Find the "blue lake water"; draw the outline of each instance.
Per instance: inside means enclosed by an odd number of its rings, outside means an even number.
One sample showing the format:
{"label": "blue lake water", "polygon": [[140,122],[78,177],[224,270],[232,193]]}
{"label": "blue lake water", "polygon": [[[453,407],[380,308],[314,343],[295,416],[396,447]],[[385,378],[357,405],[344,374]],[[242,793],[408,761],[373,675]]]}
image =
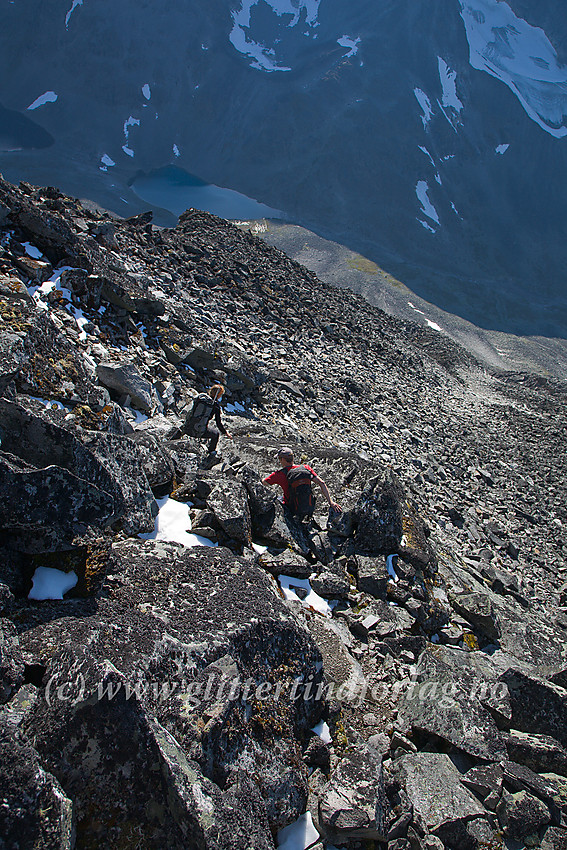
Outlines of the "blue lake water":
{"label": "blue lake water", "polygon": [[136,177],[131,184],[132,190],[143,200],[151,205],[161,207],[178,216],[188,208],[196,208],[230,220],[272,218],[285,219],[284,213],[259,202],[233,190],[207,183],[182,169],[174,166],[167,166]]}

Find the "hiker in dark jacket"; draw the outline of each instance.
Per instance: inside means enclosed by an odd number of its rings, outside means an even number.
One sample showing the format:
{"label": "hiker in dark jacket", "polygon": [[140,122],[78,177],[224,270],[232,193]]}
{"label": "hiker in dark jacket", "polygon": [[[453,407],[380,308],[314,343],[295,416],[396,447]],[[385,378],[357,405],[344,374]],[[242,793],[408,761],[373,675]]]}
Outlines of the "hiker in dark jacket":
{"label": "hiker in dark jacket", "polygon": [[[187,417],[183,431],[191,436],[208,439],[208,449],[209,455],[215,455],[220,433],[233,439],[223,426],[221,419],[220,399],[224,393],[224,387],[217,383],[209,389],[208,394],[201,394],[196,397],[191,411]],[[210,422],[214,416],[215,426]]]}
{"label": "hiker in dark jacket", "polygon": [[[281,447],[277,456],[282,468],[264,478],[263,483],[269,485],[279,484],[283,491],[283,503],[286,508],[296,515],[308,516],[313,513],[314,499],[311,506],[306,505],[299,509],[293,492],[294,486],[304,487],[301,477],[301,470],[306,470],[310,475],[304,474],[304,482],[313,481],[320,487],[324,497],[333,511],[338,513],[342,512],[340,505],[332,500],[327,486],[311,467],[305,464],[300,466],[294,464],[293,450],[287,447]],[[290,481],[290,474],[291,470],[299,470],[300,472],[295,481]]]}

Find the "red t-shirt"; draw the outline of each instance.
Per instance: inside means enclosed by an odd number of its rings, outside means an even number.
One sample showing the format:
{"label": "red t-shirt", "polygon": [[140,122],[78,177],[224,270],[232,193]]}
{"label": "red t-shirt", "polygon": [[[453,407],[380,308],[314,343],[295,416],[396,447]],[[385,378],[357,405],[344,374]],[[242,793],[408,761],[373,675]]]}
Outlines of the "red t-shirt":
{"label": "red t-shirt", "polygon": [[[283,493],[283,501],[284,505],[288,504],[289,496],[289,484],[285,470],[290,469],[297,468],[298,464],[293,464],[293,465],[280,469],[266,477],[265,482],[268,484],[277,484],[282,487]],[[305,468],[311,472],[316,476],[315,472],[308,464],[302,464]]]}

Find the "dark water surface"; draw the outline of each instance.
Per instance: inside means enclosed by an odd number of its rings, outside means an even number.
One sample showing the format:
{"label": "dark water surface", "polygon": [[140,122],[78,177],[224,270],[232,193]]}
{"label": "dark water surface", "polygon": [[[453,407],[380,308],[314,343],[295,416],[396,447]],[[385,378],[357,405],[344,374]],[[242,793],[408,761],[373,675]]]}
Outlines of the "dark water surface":
{"label": "dark water surface", "polygon": [[167,166],[153,171],[146,175],[141,173],[130,184],[133,191],[143,200],[155,206],[163,208],[178,216],[188,208],[196,208],[230,220],[266,218],[281,219],[287,218],[283,213],[233,190],[206,183],[199,178],[180,168],[173,166]]}

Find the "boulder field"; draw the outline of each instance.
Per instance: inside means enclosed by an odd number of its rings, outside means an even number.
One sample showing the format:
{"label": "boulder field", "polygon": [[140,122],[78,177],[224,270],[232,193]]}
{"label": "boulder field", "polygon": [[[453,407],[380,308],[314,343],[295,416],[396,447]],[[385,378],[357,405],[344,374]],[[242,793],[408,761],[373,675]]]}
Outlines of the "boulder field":
{"label": "boulder field", "polygon": [[[331,287],[246,229],[195,209],[185,212],[174,229],[156,228],[147,213],[124,221],[48,187],[14,186],[0,179],[0,848],[205,850],[294,847],[400,850],[567,849],[567,613],[565,412],[567,385],[543,375],[491,371],[442,333],[389,316],[352,293]],[[279,489],[263,485],[280,445],[292,446],[297,462],[311,464],[344,510],[332,517],[319,490],[313,520],[300,523],[283,511]],[[224,385],[222,418],[227,430],[215,456],[183,429],[194,398],[217,381]]]}

